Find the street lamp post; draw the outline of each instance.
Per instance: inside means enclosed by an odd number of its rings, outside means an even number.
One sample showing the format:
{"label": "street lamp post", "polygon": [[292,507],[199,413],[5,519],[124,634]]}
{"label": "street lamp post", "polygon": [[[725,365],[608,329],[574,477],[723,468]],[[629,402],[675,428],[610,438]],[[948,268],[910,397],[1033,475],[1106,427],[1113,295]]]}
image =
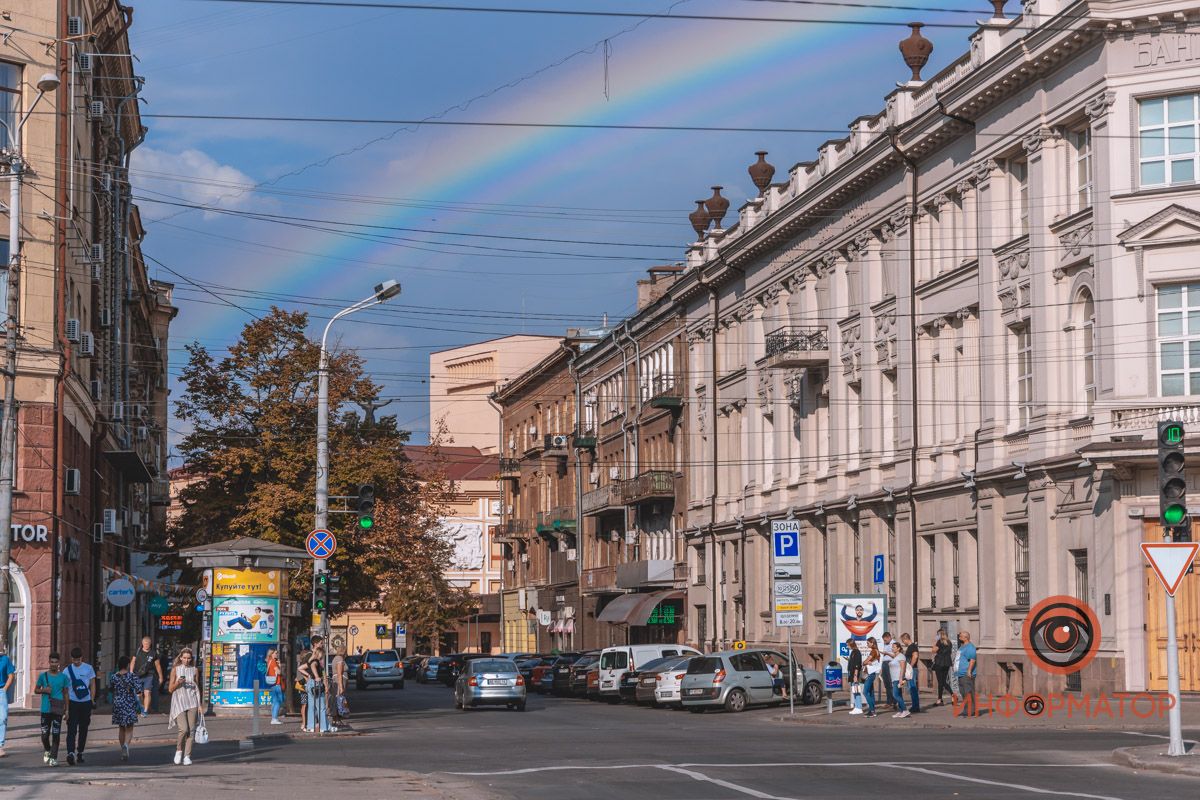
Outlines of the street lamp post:
{"label": "street lamp post", "polygon": [[6,379],[2,425],[0,429],[0,644],[7,646],[8,626],[11,592],[9,577],[12,539],[11,530],[13,503],[13,485],[16,449],[15,398],[19,325],[18,270],[20,263],[20,202],[24,163],[21,153],[21,137],[24,126],[45,94],[58,88],[60,81],[56,74],[46,73],[37,82],[38,95],[14,128],[7,129],[9,149],[5,156],[10,169],[9,238],[9,263],[4,278],[7,291],[5,327],[6,331],[4,375]]}
{"label": "street lamp post", "polygon": [[[388,280],[376,286],[372,295],[338,312],[329,320],[322,335],[318,375],[317,444],[315,529],[326,529],[328,522],[328,475],[329,469],[328,444],[328,363],[327,338],[332,324],[339,319],[361,310],[386,301],[400,294],[401,286],[396,280]],[[326,559],[315,559],[314,574],[325,571]],[[325,612],[321,612],[323,629],[326,618]]]}

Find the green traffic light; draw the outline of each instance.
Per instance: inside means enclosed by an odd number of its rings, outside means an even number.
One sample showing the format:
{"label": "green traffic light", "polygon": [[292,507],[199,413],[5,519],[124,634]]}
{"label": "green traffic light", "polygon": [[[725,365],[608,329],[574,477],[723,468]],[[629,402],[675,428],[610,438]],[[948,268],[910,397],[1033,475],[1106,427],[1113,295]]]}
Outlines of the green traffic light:
{"label": "green traffic light", "polygon": [[1167,506],[1163,512],[1163,520],[1164,524],[1173,526],[1182,523],[1186,516],[1186,510],[1182,505],[1172,504]]}
{"label": "green traffic light", "polygon": [[372,518],[368,517],[361,517],[359,520],[360,529],[369,530],[373,527],[374,523]]}
{"label": "green traffic light", "polygon": [[1177,424],[1172,424],[1163,429],[1161,437],[1161,441],[1167,445],[1175,445],[1181,443],[1184,437],[1184,431],[1182,426]]}

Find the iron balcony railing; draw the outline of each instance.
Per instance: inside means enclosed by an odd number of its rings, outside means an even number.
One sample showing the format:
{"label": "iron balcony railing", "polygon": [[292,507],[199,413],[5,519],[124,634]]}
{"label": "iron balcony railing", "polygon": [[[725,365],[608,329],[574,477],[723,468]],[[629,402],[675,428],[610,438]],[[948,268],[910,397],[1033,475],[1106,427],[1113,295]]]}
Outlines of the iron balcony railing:
{"label": "iron balcony railing", "polygon": [[585,493],[582,498],[582,510],[585,515],[591,514],[605,509],[623,506],[621,482],[617,481]]}
{"label": "iron balcony railing", "polygon": [[519,479],[521,472],[521,463],[519,459],[507,458],[501,458],[499,461],[499,474],[502,479],[508,478],[515,479]]}
{"label": "iron balcony railing", "polygon": [[829,347],[828,335],[825,327],[821,326],[814,327],[789,327],[781,328],[767,335],[765,341],[765,351],[767,357],[789,353],[812,352],[828,353]]}
{"label": "iron balcony railing", "polygon": [[674,497],[675,489],[675,477],[673,472],[659,470],[652,470],[644,473],[623,483],[623,499],[626,504],[634,503],[649,499],[656,498]]}

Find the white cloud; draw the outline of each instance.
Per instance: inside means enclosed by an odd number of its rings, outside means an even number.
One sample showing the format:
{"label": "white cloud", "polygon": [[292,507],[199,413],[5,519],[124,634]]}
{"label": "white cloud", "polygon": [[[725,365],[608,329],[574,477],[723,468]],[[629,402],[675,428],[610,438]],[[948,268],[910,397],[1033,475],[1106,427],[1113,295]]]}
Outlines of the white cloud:
{"label": "white cloud", "polygon": [[[191,148],[175,152],[143,146],[135,150],[132,157],[131,179],[140,194],[153,198],[233,209],[249,206],[254,195],[250,189],[256,181],[234,166],[220,163],[201,150]],[[153,208],[156,204],[145,204]],[[157,206],[164,210],[168,206]]]}

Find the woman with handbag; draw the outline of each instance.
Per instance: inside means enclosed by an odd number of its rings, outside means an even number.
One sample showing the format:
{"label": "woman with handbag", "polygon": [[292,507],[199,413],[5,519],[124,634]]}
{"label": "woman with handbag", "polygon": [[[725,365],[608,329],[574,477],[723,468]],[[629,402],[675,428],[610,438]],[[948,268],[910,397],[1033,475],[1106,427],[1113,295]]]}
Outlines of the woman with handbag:
{"label": "woman with handbag", "polygon": [[56,768],[61,735],[62,722],[67,711],[69,679],[60,669],[60,655],[56,652],[51,652],[48,658],[48,669],[39,675],[33,693],[42,695],[41,706],[41,738],[44,751],[43,763]]}
{"label": "woman with handbag", "polygon": [[281,725],[283,721],[279,720],[279,713],[282,707],[284,698],[282,684],[283,676],[278,657],[278,650],[274,648],[268,650],[266,658],[266,667],[265,676],[271,702],[271,725]]}
{"label": "woman with handbag", "polygon": [[171,705],[168,729],[178,724],[179,732],[173,764],[190,766],[192,747],[199,727],[202,727],[200,704],[199,684],[197,678],[197,669],[193,663],[193,654],[190,648],[185,647],[180,651],[171,668],[169,690],[171,694]]}
{"label": "woman with handbag", "polygon": [[952,661],[954,647],[945,629],[939,629],[937,639],[933,647],[933,670],[937,678],[938,694],[938,701],[933,705],[940,706],[944,705],[944,694],[948,693],[953,695],[949,678]]}
{"label": "woman with handbag", "polygon": [[867,639],[868,647],[868,652],[863,661],[866,677],[864,692],[867,708],[866,717],[876,717],[876,701],[874,689],[875,680],[879,677],[882,667],[882,657],[874,636]]}
{"label": "woman with handbag", "polygon": [[849,714],[854,715],[863,715],[862,704],[863,661],[858,642],[851,638],[846,644],[848,652],[846,678],[850,685],[852,708]]}
{"label": "woman with handbag", "polygon": [[141,714],[140,696],[142,691],[143,680],[129,671],[131,657],[126,655],[117,659],[117,673],[112,677],[110,685],[113,707],[112,724],[119,728],[119,742],[121,749],[121,761],[129,761],[129,747],[132,739],[133,729]]}

